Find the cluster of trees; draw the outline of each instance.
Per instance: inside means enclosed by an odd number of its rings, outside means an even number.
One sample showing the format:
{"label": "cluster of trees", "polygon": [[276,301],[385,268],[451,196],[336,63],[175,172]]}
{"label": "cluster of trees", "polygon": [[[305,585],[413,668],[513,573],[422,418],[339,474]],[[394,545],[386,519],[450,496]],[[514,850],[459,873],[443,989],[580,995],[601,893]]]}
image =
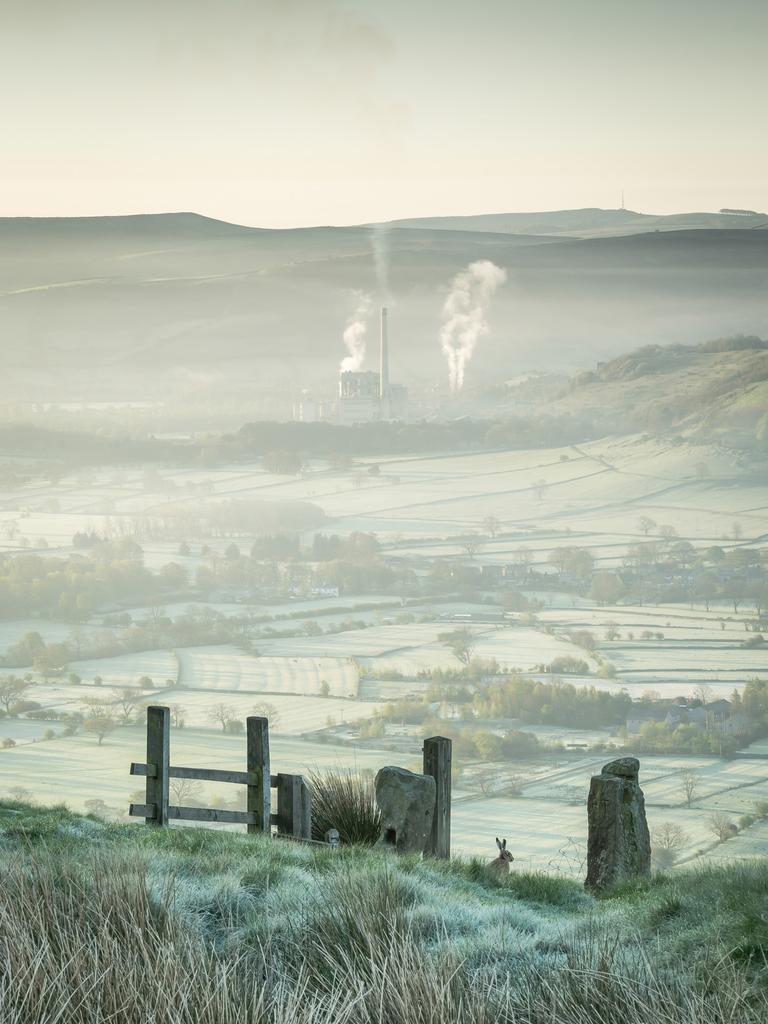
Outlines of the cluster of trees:
{"label": "cluster of trees", "polygon": [[95,607],[117,600],[140,600],[162,591],[164,585],[162,576],[153,574],[144,567],[141,549],[133,540],[102,541],[92,546],[83,554],[79,553],[63,558],[26,554],[0,558],[0,616],[18,616],[41,613],[74,621],[81,621],[89,617]]}
{"label": "cluster of trees", "polygon": [[[744,604],[751,605],[759,619],[768,608],[768,574],[765,554],[759,550],[743,547],[726,550],[716,545],[698,551],[690,542],[669,537],[637,543],[628,547],[622,570],[596,572],[592,578],[590,596],[600,604],[609,604],[624,600],[641,602],[676,601],[701,601],[708,610],[713,601],[728,601],[736,615]],[[734,524],[734,531],[738,533],[738,524]]]}
{"label": "cluster of trees", "polygon": [[[475,684],[473,693],[468,693],[470,713],[474,717],[482,719],[517,718],[526,723],[554,725],[577,728],[601,728],[619,725],[624,722],[632,701],[627,693],[612,693],[591,687],[577,687],[562,681],[538,682],[515,674],[496,680],[481,681]],[[462,702],[450,691],[442,698]]]}
{"label": "cluster of trees", "polygon": [[556,416],[531,414],[527,416],[512,416],[501,419],[463,419],[446,422],[378,423],[341,426],[329,423],[292,423],[258,422],[247,424],[233,437],[223,438],[222,457],[240,455],[261,456],[272,472],[299,472],[303,463],[289,460],[286,456],[323,457],[334,463],[341,456],[363,456],[494,447],[516,449],[563,446],[594,439],[597,429],[592,416],[565,414]]}
{"label": "cluster of trees", "polygon": [[[527,724],[554,725],[577,728],[603,728],[623,725],[633,702],[627,693],[611,693],[591,687],[577,687],[560,680],[541,682],[515,674],[498,675],[493,672],[494,662],[477,663],[473,661],[468,671],[447,673],[443,670],[433,670],[429,687],[422,701],[404,700],[388,703],[376,717],[384,721],[417,724],[427,719],[434,704],[456,705],[459,718],[465,721],[517,719]],[[444,726],[434,725],[438,733]]]}
{"label": "cluster of trees", "polygon": [[269,421],[255,422],[244,425],[235,436],[225,439],[230,448],[229,455],[261,456],[272,460],[277,454],[283,459],[287,452],[298,453],[305,457],[323,457],[334,463],[341,456],[357,456],[446,450],[481,447],[485,444],[489,428],[492,424],[486,420],[463,419],[449,422],[426,422],[414,423],[388,422],[364,423],[351,426],[342,426],[330,423],[273,422]]}
{"label": "cluster of trees", "polygon": [[662,722],[647,722],[641,726],[639,733],[626,742],[635,753],[719,755],[728,754],[743,745],[744,740],[736,736],[719,731],[706,730],[697,725],[683,724],[673,725]]}
{"label": "cluster of trees", "polygon": [[553,548],[548,560],[557,570],[560,577],[566,572],[581,581],[590,582],[594,571],[594,559],[590,552],[585,549],[571,546]]}
{"label": "cluster of trees", "polygon": [[[142,548],[130,538],[105,541],[93,532],[84,531],[73,538],[77,552],[66,557],[44,557],[35,553],[0,557],[0,616],[41,615],[77,623],[87,621],[95,610],[111,603],[128,601],[156,606],[173,596],[187,595],[195,591],[209,594],[223,587],[282,589],[289,593],[321,586],[337,586],[342,593],[389,591],[415,585],[413,571],[388,566],[381,557],[379,543],[373,534],[354,533],[347,537],[318,534],[311,547],[302,550],[295,535],[288,533],[271,534],[255,542],[250,555],[242,553],[236,543],[230,543],[222,555],[205,547],[200,552],[207,558],[192,580],[181,562],[171,561],[154,573],[144,567]],[[206,643],[229,642],[238,629],[219,621]],[[172,629],[169,619],[161,623],[174,643],[186,643],[181,620]],[[10,666],[31,664],[32,656],[19,659],[13,650],[0,662]],[[185,541],[178,547],[181,558],[192,552]],[[126,650],[140,649],[128,641]],[[66,653],[62,647],[60,662]]]}
{"label": "cluster of trees", "polygon": [[207,594],[222,586],[275,588],[294,593],[321,587],[338,587],[340,594],[387,592],[415,587],[416,576],[412,570],[387,564],[381,557],[379,542],[373,534],[357,532],[345,538],[320,534],[316,535],[310,548],[302,549],[297,542],[282,534],[266,536],[253,544],[250,554],[244,554],[236,544],[229,544],[222,557],[215,556],[197,570],[196,586]]}
{"label": "cluster of trees", "polygon": [[[768,680],[756,678],[747,679],[743,692],[734,691],[731,696],[730,719],[708,721],[705,726],[686,724],[670,724],[663,722],[647,722],[641,728],[639,734],[628,741],[628,746],[640,753],[674,754],[681,753],[725,756],[756,740],[768,736]],[[694,700],[692,706],[696,706],[702,702]]]}
{"label": "cluster of trees", "polygon": [[240,643],[246,637],[248,624],[244,619],[230,618],[206,609],[192,611],[175,619],[168,618],[161,607],[155,606],[147,618],[139,622],[128,621],[121,631],[86,634],[77,630],[72,640],[59,642],[46,642],[37,631],[29,632],[9,648],[0,660],[0,665],[11,668],[29,666],[45,678],[59,675],[70,661],[83,658],[103,658],[158,648],[169,649],[176,647]]}
{"label": "cluster of trees", "polygon": [[[250,550],[251,558],[256,560],[326,562],[339,559],[360,562],[371,562],[380,559],[381,546],[375,534],[356,531],[344,538],[334,534],[315,533],[310,547],[302,547],[298,535],[283,532],[265,535],[256,539]],[[239,555],[239,549],[230,547],[225,553],[228,557],[232,550]]]}
{"label": "cluster of trees", "polygon": [[439,735],[450,737],[453,742],[454,756],[461,759],[472,758],[484,761],[505,760],[535,756],[539,751],[539,742],[534,734],[513,729],[493,730],[486,728],[471,726],[466,723],[430,717],[430,704],[425,702],[401,700],[389,703],[360,728],[360,735],[366,738],[381,738],[384,734],[388,723],[419,725],[422,736]]}
{"label": "cluster of trees", "polygon": [[742,715],[745,725],[745,737],[750,743],[754,740],[768,736],[768,679],[749,678],[741,694],[735,691],[731,698],[733,713]]}

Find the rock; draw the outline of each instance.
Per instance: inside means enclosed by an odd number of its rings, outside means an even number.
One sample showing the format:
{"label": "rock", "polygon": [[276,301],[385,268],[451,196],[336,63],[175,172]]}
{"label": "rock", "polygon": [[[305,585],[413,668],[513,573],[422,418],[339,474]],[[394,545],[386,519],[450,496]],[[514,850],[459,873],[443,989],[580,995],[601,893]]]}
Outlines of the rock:
{"label": "rock", "polygon": [[588,865],[586,887],[597,893],[602,893],[625,880],[650,877],[651,857],[650,840],[645,811],[644,797],[638,781],[640,763],[636,758],[626,757],[605,764],[600,775],[592,776],[588,801]]}
{"label": "rock", "polygon": [[606,775],[613,775],[632,779],[636,782],[638,781],[640,764],[638,759],[633,757],[623,757],[608,763],[601,769],[601,774]]}
{"label": "rock", "polygon": [[379,770],[375,782],[376,801],[381,813],[381,833],[376,847],[394,849],[399,852],[424,853],[430,838],[436,799],[436,785],[433,777],[414,773],[400,767],[388,766]]}

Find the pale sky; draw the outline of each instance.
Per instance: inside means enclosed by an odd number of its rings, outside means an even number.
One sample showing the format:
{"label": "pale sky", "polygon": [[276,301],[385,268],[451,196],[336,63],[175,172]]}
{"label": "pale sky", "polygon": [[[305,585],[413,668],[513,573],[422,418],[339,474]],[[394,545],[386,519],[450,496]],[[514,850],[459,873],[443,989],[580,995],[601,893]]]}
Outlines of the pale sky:
{"label": "pale sky", "polygon": [[273,0],[0,0],[0,94],[3,98],[0,173],[0,216],[65,216],[189,210],[232,221],[266,227],[371,222],[401,217],[618,205],[622,188],[629,208],[658,213],[738,207],[768,210],[768,1],[764,0]]}

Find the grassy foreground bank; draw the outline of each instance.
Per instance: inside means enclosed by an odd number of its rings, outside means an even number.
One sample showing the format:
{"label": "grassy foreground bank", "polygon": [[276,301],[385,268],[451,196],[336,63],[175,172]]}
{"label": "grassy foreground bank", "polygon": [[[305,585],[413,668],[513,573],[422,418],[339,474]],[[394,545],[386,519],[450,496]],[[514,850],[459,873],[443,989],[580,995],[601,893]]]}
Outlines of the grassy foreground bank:
{"label": "grassy foreground bank", "polygon": [[350,848],[335,852],[207,829],[154,830],[141,826],[105,824],[58,809],[45,810],[0,803],[0,1019],[6,1024],[253,1024],[257,1022],[419,1024],[515,1022],[519,1024],[763,1024],[768,1017],[768,859],[656,878],[649,886],[625,889],[597,903],[570,879],[514,872],[498,883],[475,861],[423,862]]}

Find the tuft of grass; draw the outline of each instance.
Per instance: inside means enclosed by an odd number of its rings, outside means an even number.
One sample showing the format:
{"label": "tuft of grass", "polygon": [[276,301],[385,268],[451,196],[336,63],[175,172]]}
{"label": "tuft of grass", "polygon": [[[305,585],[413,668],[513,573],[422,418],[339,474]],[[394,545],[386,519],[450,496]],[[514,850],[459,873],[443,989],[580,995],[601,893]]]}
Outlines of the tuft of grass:
{"label": "tuft of grass", "polygon": [[[660,967],[652,961],[653,947],[616,931],[614,919],[601,923],[597,915],[578,934],[545,944],[526,933],[537,925],[529,913],[527,929],[510,910],[513,904],[498,905],[479,927],[493,927],[486,946],[470,940],[472,907],[462,916],[460,933],[446,931],[447,942],[426,941],[412,922],[411,913],[426,905],[418,871],[399,874],[396,860],[375,856],[356,867],[351,859],[341,862],[336,875],[324,875],[301,912],[291,919],[272,921],[256,899],[243,900],[235,886],[214,882],[213,893],[202,893],[197,928],[176,911],[174,891],[156,892],[148,877],[153,865],[129,849],[76,858],[37,848],[32,856],[17,855],[0,864],[0,1019],[6,1024],[97,1024],[151,1020],[158,1024],[369,1024],[564,1024],[762,1024],[768,1013],[768,998],[744,967],[736,959],[719,957],[711,962],[706,984],[699,984],[681,961]],[[264,925],[254,942],[238,941],[238,928],[259,913]]]}
{"label": "tuft of grass", "polygon": [[[576,882],[551,875],[512,872],[502,880],[488,874],[483,861],[424,861],[351,846],[335,851],[213,829],[158,829],[95,823],[59,812],[19,808],[21,814],[0,816],[0,1020],[5,1024],[108,1024],[151,1020],[156,1024],[331,1024],[671,1024],[763,1024],[768,1018],[768,866],[767,860],[674,873],[597,901]],[[10,836],[8,825],[22,816],[30,820]]]}
{"label": "tuft of grass", "polygon": [[334,828],[338,830],[342,843],[372,846],[378,840],[380,832],[380,813],[376,804],[374,782],[372,777],[338,768],[308,773],[305,777],[312,791],[312,824],[313,838],[322,840],[329,829]]}

